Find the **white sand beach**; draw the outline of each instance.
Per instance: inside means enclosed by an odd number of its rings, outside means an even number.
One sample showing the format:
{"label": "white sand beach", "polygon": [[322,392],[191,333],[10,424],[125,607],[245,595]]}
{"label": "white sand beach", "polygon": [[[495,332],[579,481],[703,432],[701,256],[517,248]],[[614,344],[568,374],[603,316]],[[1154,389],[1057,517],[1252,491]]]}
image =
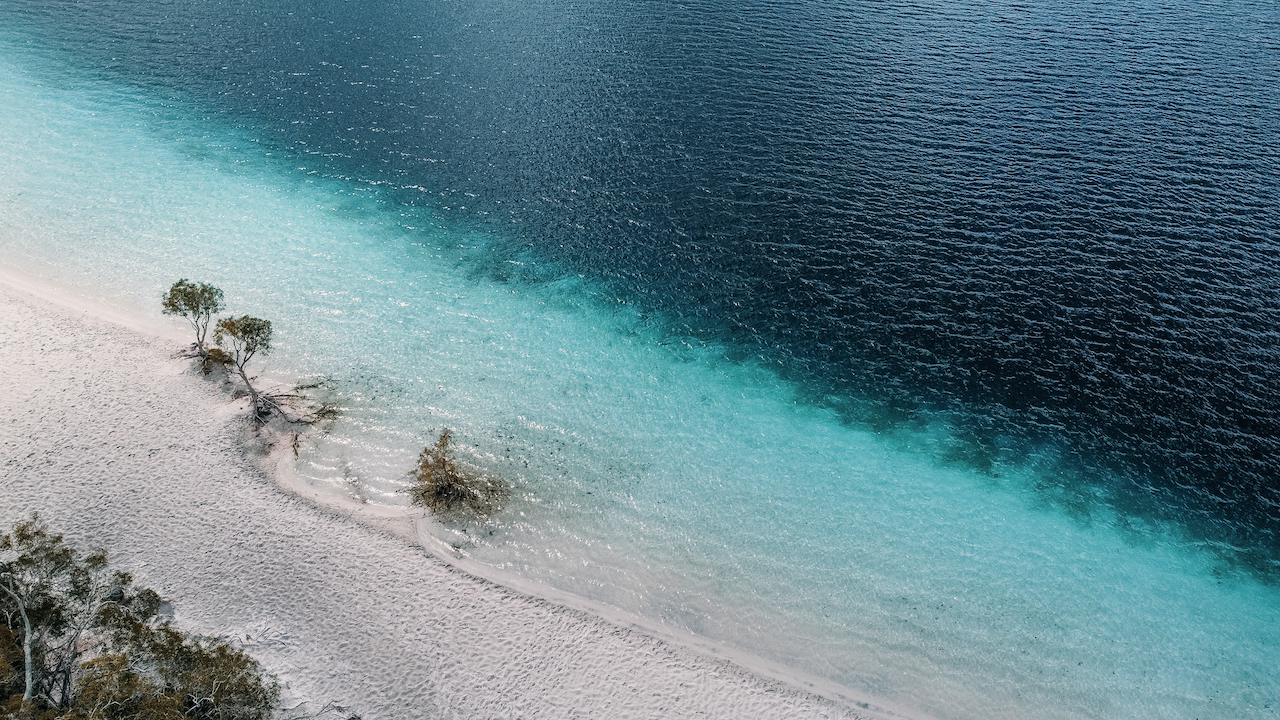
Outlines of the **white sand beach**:
{"label": "white sand beach", "polygon": [[365,718],[882,718],[901,715],[875,705],[868,709],[752,672],[742,665],[609,619],[482,579],[444,561],[413,541],[412,518],[353,518],[280,489],[246,454],[244,407],[194,372],[165,327],[148,334],[10,285],[0,288],[0,521],[7,526],[35,511],[81,547],[106,546],[115,563],[172,602],[177,623],[188,630],[234,638],[282,679],[289,705],[314,710],[332,701]]}

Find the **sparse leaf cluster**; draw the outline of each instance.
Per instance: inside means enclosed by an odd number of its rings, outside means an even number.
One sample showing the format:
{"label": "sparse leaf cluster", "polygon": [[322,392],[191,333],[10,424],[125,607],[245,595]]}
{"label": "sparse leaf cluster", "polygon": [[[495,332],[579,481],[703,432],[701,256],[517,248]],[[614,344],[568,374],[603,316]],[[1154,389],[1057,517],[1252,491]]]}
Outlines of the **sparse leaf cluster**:
{"label": "sparse leaf cluster", "polygon": [[501,507],[509,496],[509,489],[499,480],[482,474],[460,464],[453,458],[451,430],[444,429],[435,444],[426,446],[421,452],[418,465],[413,474],[413,481],[409,491],[413,502],[438,514],[451,514],[465,509],[481,517],[487,517]]}
{"label": "sparse leaf cluster", "polygon": [[50,533],[35,515],[0,538],[0,660],[0,718],[99,720],[266,720],[276,708],[279,686],[250,656],[220,640],[186,634],[158,618],[162,600],[152,590],[134,587],[130,574],[109,570],[104,549],[83,557],[60,536]]}
{"label": "sparse leaf cluster", "polygon": [[238,318],[230,317],[219,320],[214,335],[215,343],[221,348],[229,348],[230,352],[222,352],[223,362],[235,367],[249,392],[255,417],[261,417],[269,408],[264,399],[251,383],[245,367],[251,358],[258,353],[267,354],[271,348],[272,327],[270,321],[245,315]]}

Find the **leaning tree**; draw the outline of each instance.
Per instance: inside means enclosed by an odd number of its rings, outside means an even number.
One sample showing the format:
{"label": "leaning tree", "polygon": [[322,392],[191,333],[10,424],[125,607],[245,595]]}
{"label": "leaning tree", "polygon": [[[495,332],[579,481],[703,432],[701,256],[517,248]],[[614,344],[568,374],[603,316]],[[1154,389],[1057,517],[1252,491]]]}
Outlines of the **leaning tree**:
{"label": "leaning tree", "polygon": [[246,365],[255,354],[267,354],[271,348],[272,329],[270,321],[245,315],[238,318],[230,317],[219,320],[216,326],[214,340],[219,347],[229,351],[219,357],[235,367],[250,393],[252,408],[255,419],[261,420],[268,408],[264,402],[264,398],[252,385],[245,369]]}

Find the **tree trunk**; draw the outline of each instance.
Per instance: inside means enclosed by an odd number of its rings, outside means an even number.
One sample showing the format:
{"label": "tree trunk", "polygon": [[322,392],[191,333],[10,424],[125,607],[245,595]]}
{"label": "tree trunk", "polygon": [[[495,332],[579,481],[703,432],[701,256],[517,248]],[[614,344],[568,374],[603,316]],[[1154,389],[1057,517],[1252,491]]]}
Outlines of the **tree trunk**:
{"label": "tree trunk", "polygon": [[247,375],[243,368],[243,365],[238,365],[237,368],[251,396],[252,410],[254,418],[260,418],[261,414],[260,409],[259,394],[251,384]]}
{"label": "tree trunk", "polygon": [[205,340],[207,329],[207,321],[202,325],[198,317],[189,319],[195,331],[196,335],[196,344],[197,351],[202,360],[207,360],[209,355],[206,347]]}
{"label": "tree trunk", "polygon": [[25,602],[10,587],[0,585],[0,589],[4,589],[16,602],[24,624],[24,645],[25,689],[23,697],[23,705],[30,703],[33,691],[32,627],[25,609]]}

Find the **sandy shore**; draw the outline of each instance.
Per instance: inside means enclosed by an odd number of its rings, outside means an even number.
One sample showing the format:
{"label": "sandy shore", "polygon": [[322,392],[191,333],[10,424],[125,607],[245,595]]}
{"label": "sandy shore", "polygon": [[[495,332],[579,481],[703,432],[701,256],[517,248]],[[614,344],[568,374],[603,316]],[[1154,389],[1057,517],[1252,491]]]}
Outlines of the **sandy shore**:
{"label": "sandy shore", "polygon": [[621,624],[471,575],[402,536],[412,532],[412,518],[353,519],[282,490],[246,456],[241,407],[191,371],[189,361],[174,358],[174,343],[0,283],[0,520],[6,527],[35,510],[79,545],[108,547],[117,566],[130,570],[172,602],[177,622],[189,630],[235,638],[285,682],[290,702],[316,709],[332,700],[365,718],[882,718],[893,713],[864,710],[748,671],[741,666]]}

